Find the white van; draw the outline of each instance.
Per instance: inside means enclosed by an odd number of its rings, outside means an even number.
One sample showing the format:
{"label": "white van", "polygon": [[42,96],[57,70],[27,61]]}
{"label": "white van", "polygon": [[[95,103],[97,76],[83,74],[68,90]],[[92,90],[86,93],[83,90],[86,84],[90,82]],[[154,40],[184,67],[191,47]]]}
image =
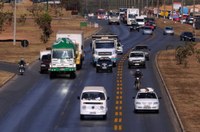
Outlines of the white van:
{"label": "white van", "polygon": [[137,25],[144,26],[145,25],[145,21],[146,15],[142,15],[140,16],[136,16],[136,22],[139,24]]}
{"label": "white van", "polygon": [[107,104],[107,99],[108,101],[109,97],[107,97],[107,94],[106,89],[102,86],[85,86],[84,89],[83,89],[80,97],[77,98],[80,99],[80,118],[81,120],[84,119],[85,116],[102,116],[104,120],[105,119],[107,118],[107,113],[108,109]]}

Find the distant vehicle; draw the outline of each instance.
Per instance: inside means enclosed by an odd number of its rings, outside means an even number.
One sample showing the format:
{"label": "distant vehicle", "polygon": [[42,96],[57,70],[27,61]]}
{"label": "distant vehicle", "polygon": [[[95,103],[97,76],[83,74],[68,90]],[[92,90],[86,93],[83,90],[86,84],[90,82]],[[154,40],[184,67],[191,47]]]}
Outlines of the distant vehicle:
{"label": "distant vehicle", "polygon": [[127,25],[131,25],[134,20],[136,20],[136,16],[140,15],[139,14],[139,9],[137,8],[127,8]]}
{"label": "distant vehicle", "polygon": [[142,88],[138,91],[136,96],[135,98],[134,105],[134,109],[135,113],[139,112],[140,111],[153,111],[157,113],[159,113],[159,99],[156,93],[153,88],[148,87],[146,88]]}
{"label": "distant vehicle", "polygon": [[107,117],[107,113],[108,109],[107,104],[107,100],[110,98],[107,95],[106,89],[102,86],[85,86],[83,90],[82,91],[81,96],[78,96],[78,99],[80,99],[80,118],[81,120],[85,118],[85,116],[102,116],[103,119],[106,119]]}
{"label": "distant vehicle", "polygon": [[195,42],[195,40],[194,36],[192,32],[189,32],[185,31],[187,32],[182,32],[180,35],[180,41],[183,41],[181,40],[186,41],[191,41]]}
{"label": "distant vehicle", "polygon": [[132,51],[129,53],[128,60],[128,68],[131,68],[132,66],[137,67],[141,66],[145,68],[146,66],[146,57],[144,52],[142,51]]}
{"label": "distant vehicle", "polygon": [[45,54],[47,55],[43,55],[41,60],[40,67],[40,72],[41,74],[46,73],[48,73],[49,67],[51,60],[51,54]]}
{"label": "distant vehicle", "polygon": [[166,34],[174,35],[174,31],[173,27],[170,27],[168,26],[164,28],[163,35],[168,35]]}
{"label": "distant vehicle", "polygon": [[143,35],[147,34],[148,35],[153,35],[153,31],[151,27],[147,26],[144,26],[143,31]]}
{"label": "distant vehicle", "polygon": [[141,26],[144,26],[145,24],[145,18],[148,16],[142,15],[140,16],[136,16],[136,19],[135,19],[137,23]]}
{"label": "distant vehicle", "polygon": [[153,30],[155,29],[155,27],[152,23],[148,22],[146,22],[144,26],[148,26],[149,27]]}
{"label": "distant vehicle", "polygon": [[128,26],[131,28],[128,30],[133,31],[138,31],[138,33],[141,27],[136,21],[134,24],[133,22],[131,26]]}
{"label": "distant vehicle", "polygon": [[111,25],[111,24],[115,24],[119,25],[120,23],[120,17],[119,12],[116,12],[113,11],[109,12],[108,20],[108,24]]}
{"label": "distant vehicle", "polygon": [[143,51],[145,54],[146,60],[149,60],[150,56],[150,48],[146,45],[137,45],[131,50],[134,51]]}
{"label": "distant vehicle", "polygon": [[194,20],[194,18],[193,17],[189,17],[186,21],[186,23],[192,25]]}
{"label": "distant vehicle", "polygon": [[96,63],[96,71],[97,73],[101,71],[112,72],[113,63],[112,62],[110,58],[99,58]]}
{"label": "distant vehicle", "polygon": [[105,9],[98,9],[96,13],[98,21],[99,20],[103,20],[107,19],[107,13]]}

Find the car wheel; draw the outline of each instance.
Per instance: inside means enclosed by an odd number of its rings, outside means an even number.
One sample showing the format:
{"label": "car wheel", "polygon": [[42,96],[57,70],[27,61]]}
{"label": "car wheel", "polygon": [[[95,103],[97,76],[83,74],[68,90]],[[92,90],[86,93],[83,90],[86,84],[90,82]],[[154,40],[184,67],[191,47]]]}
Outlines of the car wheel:
{"label": "car wheel", "polygon": [[134,112],[137,113],[138,113],[138,110],[134,109]]}
{"label": "car wheel", "polygon": [[107,114],[106,114],[105,115],[104,114],[102,118],[104,119],[102,120],[105,120],[107,119]]}
{"label": "car wheel", "polygon": [[131,67],[131,65],[128,65],[128,69],[132,68]]}
{"label": "car wheel", "polygon": [[96,73],[99,73],[99,69],[96,69]]}
{"label": "car wheel", "polygon": [[52,73],[50,73],[49,76],[50,79],[53,79],[54,78],[54,74]]}
{"label": "car wheel", "polygon": [[113,72],[111,67],[110,72],[111,74]]}
{"label": "car wheel", "polygon": [[182,38],[180,36],[180,41],[182,41]]}
{"label": "car wheel", "polygon": [[80,119],[83,120],[84,120],[84,115],[80,115]]}

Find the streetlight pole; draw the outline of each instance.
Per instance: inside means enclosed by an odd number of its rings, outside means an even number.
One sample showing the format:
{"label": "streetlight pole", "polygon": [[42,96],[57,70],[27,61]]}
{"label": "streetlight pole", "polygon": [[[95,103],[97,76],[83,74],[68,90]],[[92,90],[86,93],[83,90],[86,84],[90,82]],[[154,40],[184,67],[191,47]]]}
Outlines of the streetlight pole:
{"label": "streetlight pole", "polygon": [[195,32],[195,17],[194,19],[195,15],[194,16],[195,13],[195,2],[196,4],[195,0],[193,0],[193,33],[196,37]]}
{"label": "streetlight pole", "polygon": [[13,34],[13,45],[16,45],[16,0],[14,0],[14,22],[13,26],[14,24],[14,28],[13,31],[14,29]]}

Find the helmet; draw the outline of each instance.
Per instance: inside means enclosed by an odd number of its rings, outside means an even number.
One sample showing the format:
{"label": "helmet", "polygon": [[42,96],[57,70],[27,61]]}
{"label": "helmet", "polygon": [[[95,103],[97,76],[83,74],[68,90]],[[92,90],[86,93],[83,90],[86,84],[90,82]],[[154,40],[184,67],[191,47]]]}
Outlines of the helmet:
{"label": "helmet", "polygon": [[139,68],[138,70],[137,68],[136,72],[140,72]]}

